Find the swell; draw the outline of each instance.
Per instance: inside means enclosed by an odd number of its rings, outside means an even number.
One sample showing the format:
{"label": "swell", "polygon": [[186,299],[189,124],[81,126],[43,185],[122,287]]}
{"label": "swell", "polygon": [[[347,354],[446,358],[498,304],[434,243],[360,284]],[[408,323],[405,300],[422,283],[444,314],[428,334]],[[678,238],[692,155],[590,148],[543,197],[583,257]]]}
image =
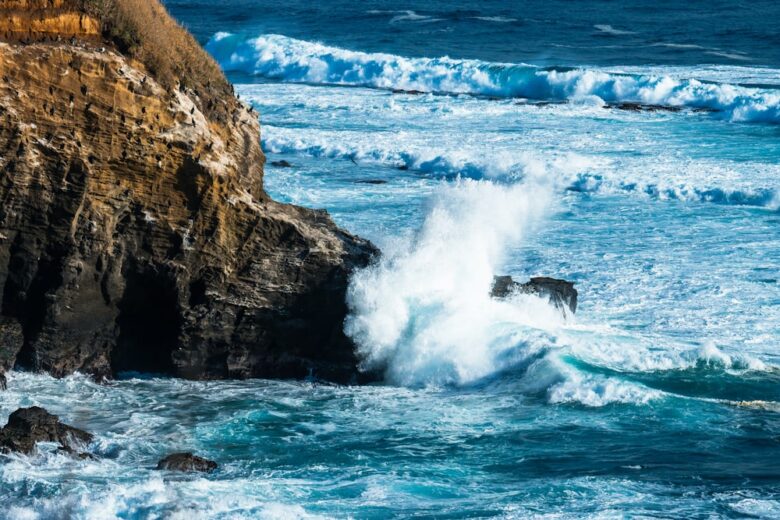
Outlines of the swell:
{"label": "swell", "polygon": [[780,369],[776,366],[746,354],[728,354],[709,343],[698,349],[674,353],[668,351],[656,357],[641,348],[623,359],[601,362],[589,355],[568,354],[564,358],[568,364],[582,372],[607,378],[616,378],[671,395],[720,401],[741,406],[761,407],[759,403],[780,406]]}
{"label": "swell", "polygon": [[249,38],[227,33],[217,33],[205,46],[225,71],[240,72],[268,79],[314,84],[354,86],[428,93],[463,94],[503,98],[522,98],[547,101],[566,101],[593,97],[607,104],[636,103],[657,107],[684,108],[719,112],[720,116],[733,121],[780,124],[780,90],[701,81],[660,74],[620,74],[585,68],[565,69],[544,69],[525,64],[498,63],[450,58],[409,58],[390,54],[358,52],[272,34]]}

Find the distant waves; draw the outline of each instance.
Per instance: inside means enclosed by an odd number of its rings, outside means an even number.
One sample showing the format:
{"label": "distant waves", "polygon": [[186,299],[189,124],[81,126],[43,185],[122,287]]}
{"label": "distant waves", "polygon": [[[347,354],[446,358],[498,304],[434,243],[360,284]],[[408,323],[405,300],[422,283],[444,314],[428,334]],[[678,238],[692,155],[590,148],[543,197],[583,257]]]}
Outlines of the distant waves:
{"label": "distant waves", "polygon": [[543,165],[547,174],[555,177],[551,180],[561,190],[582,193],[627,194],[659,200],[676,200],[740,206],[754,206],[776,211],[780,206],[780,194],[776,188],[756,186],[717,186],[715,177],[706,184],[698,184],[701,180],[667,179],[661,171],[654,174],[654,180],[638,175],[623,166],[574,154],[559,157],[525,153],[497,153],[488,158],[465,150],[442,148],[425,148],[416,143],[399,141],[376,134],[368,138],[360,139],[348,132],[312,132],[300,129],[290,129],[266,125],[262,148],[269,152],[280,154],[302,154],[308,156],[350,160],[357,163],[380,165],[448,179],[463,178],[478,180],[486,179],[505,184],[512,184],[523,181],[534,168]]}
{"label": "distant waves", "polygon": [[586,68],[564,69],[544,69],[524,64],[497,63],[447,58],[409,58],[391,54],[358,52],[278,35],[264,35],[248,38],[226,33],[217,33],[206,46],[224,69],[286,82],[351,86],[448,94],[463,94],[504,98],[522,98],[547,101],[567,101],[588,99],[605,104],[638,103],[656,106],[711,110],[732,121],[780,124],[780,89],[754,88],[725,83],[715,83],[657,73],[649,74],[621,74]]}

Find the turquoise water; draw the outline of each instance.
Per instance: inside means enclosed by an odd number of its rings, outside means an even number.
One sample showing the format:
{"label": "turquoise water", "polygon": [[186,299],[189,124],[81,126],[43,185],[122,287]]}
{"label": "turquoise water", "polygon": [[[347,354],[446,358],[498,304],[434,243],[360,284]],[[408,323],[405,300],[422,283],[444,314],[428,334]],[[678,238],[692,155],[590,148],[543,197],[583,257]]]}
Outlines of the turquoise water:
{"label": "turquoise water", "polygon": [[[36,457],[6,457],[0,464],[0,489],[10,518],[388,518],[780,518],[780,144],[780,63],[771,5],[719,3],[648,9],[639,4],[598,2],[578,11],[552,1],[544,7],[485,2],[475,5],[291,4],[282,9],[269,3],[232,0],[218,6],[183,0],[167,4],[227,70],[241,97],[261,113],[268,191],[279,200],[328,209],[339,224],[376,242],[386,254],[379,264],[354,276],[348,299],[352,312],[345,325],[367,367],[384,367],[386,383],[367,387],[341,387],[312,382],[189,382],[135,375],[101,386],[79,376],[60,380],[26,373],[11,373],[8,392],[0,393],[0,412],[35,403],[96,434],[96,461],[73,461],[44,446]],[[487,297],[493,274],[557,276],[575,281],[581,296],[578,314],[565,319],[543,301],[524,296],[500,303]],[[151,469],[163,454],[185,448],[221,462],[219,471],[203,478],[162,474]],[[284,158],[293,168],[269,165]],[[654,105],[645,111],[625,103]]]}

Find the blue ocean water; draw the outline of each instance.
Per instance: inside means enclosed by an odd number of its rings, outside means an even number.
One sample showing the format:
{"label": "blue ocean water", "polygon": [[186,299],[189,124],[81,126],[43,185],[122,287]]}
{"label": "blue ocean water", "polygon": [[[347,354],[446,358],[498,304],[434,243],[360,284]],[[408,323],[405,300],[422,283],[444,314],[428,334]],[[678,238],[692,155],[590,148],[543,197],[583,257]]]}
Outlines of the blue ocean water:
{"label": "blue ocean water", "polygon": [[[381,263],[355,275],[349,294],[351,314],[345,325],[367,367],[387,367],[384,385],[343,387],[311,382],[189,382],[135,375],[102,386],[79,376],[58,380],[35,374],[11,373],[8,392],[0,393],[1,414],[35,403],[96,434],[97,460],[75,461],[44,448],[35,457],[5,457],[0,464],[0,492],[13,518],[780,518],[780,32],[780,4],[773,2],[544,2],[299,2],[170,0],[166,4],[223,66],[242,98],[259,110],[268,189],[278,200],[327,209],[339,224],[376,242],[386,253]],[[581,297],[577,315],[565,318],[544,302],[527,296],[500,302],[487,297],[493,274],[557,276],[575,281]],[[208,477],[179,477],[152,470],[161,455],[186,448],[221,462],[221,469]],[[293,164],[291,169],[269,164],[281,158]]]}

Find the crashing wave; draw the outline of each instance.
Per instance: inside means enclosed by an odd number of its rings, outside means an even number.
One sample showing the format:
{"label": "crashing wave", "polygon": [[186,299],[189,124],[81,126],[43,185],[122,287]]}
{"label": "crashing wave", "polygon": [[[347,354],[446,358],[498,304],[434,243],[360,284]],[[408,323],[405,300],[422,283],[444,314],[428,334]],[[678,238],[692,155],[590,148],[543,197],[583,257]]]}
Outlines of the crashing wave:
{"label": "crashing wave", "polygon": [[[364,368],[384,371],[387,382],[404,386],[466,386],[488,384],[511,385],[516,392],[545,398],[549,403],[598,407],[616,404],[642,405],[669,396],[690,397],[719,396],[720,381],[729,381],[732,390],[722,396],[729,399],[757,400],[750,381],[755,377],[762,381],[775,377],[776,367],[746,354],[730,354],[709,343],[695,350],[674,347],[658,350],[652,341],[607,328],[582,324],[567,318],[543,300],[526,294],[499,300],[489,296],[494,273],[500,271],[504,255],[538,225],[554,200],[542,166],[521,183],[506,185],[483,181],[465,180],[440,187],[431,204],[425,221],[414,237],[400,238],[388,244],[380,262],[354,274],[348,294],[350,312],[345,329],[355,342]],[[699,382],[704,391],[690,391],[689,375]]]}
{"label": "crashing wave", "polygon": [[780,90],[744,87],[725,83],[712,83],[660,74],[620,74],[592,69],[545,69],[525,64],[495,63],[446,57],[434,58],[410,58],[383,53],[364,53],[278,35],[265,35],[247,38],[229,33],[218,33],[207,43],[207,48],[224,69],[287,82],[357,86],[408,91],[561,101],[596,98],[607,104],[630,103],[717,111],[734,121],[780,124]]}
{"label": "crashing wave", "polygon": [[[526,296],[521,303],[490,298],[493,276],[501,264],[508,244],[517,242],[545,211],[550,202],[550,191],[541,185],[521,184],[509,187],[486,182],[464,181],[441,189],[433,202],[425,223],[414,239],[390,245],[379,263],[355,274],[347,297],[351,311],[345,330],[355,340],[365,368],[385,369],[388,381],[404,385],[441,384],[467,384],[488,376],[523,359],[530,359],[545,343],[543,330],[554,326],[562,320],[560,313],[540,299]],[[537,336],[540,340],[527,342],[527,338]]]}

